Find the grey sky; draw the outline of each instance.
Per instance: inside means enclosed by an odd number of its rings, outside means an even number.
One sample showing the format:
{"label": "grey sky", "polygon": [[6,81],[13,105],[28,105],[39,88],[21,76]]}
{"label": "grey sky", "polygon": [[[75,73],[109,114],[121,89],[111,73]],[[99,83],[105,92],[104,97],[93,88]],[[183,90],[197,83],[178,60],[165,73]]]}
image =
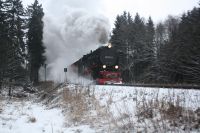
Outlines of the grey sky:
{"label": "grey sky", "polygon": [[[163,20],[170,14],[173,15],[179,15],[188,10],[191,10],[193,7],[198,5],[198,1],[200,0],[116,0],[118,1],[112,0],[107,0],[106,4],[107,8],[107,11],[106,11],[109,16],[112,17],[112,15],[116,16],[116,14],[120,13],[124,10],[129,11],[134,15],[137,11],[142,17],[148,18],[148,16],[152,16],[153,20],[156,22]],[[112,6],[112,3],[115,3],[114,6]],[[124,3],[127,2],[126,4]]]}
{"label": "grey sky", "polygon": [[[121,14],[124,10],[130,12],[133,16],[137,12],[143,17],[148,18],[148,16],[152,16],[152,17],[155,23],[156,22],[162,21],[169,15],[179,15],[188,10],[191,10],[194,6],[198,6],[199,0],[68,0],[60,2],[59,0],[39,0],[39,2],[43,4],[44,9],[46,13],[50,13],[59,12],[61,11],[60,7],[64,5],[68,6],[72,8],[77,8],[84,9],[92,13],[97,13],[102,14],[108,18],[112,26],[113,24],[117,14]],[[26,5],[34,1],[35,0],[23,0],[24,4]]]}

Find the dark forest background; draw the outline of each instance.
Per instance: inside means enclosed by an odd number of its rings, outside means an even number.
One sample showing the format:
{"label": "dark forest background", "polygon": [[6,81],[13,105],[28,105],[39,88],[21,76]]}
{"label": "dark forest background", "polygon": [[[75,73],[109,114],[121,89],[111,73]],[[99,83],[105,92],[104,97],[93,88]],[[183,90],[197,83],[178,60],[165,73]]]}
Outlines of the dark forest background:
{"label": "dark forest background", "polygon": [[38,72],[40,67],[44,64],[45,58],[43,55],[45,49],[42,42],[43,36],[43,23],[42,19],[44,15],[42,7],[37,0],[32,4],[25,9],[24,8],[21,0],[0,0],[0,89],[3,84],[22,84],[30,81],[36,83],[38,82]]}
{"label": "dark forest background", "polygon": [[111,38],[110,42],[117,47],[118,51],[123,53],[121,57],[122,59],[121,65],[122,65],[123,78],[126,83],[144,83],[175,84],[200,84],[200,8],[195,6],[192,10],[182,14],[181,16],[170,16],[164,21],[154,25],[154,23],[150,16],[147,21],[137,13],[136,13],[134,17],[128,12],[124,11],[124,14],[116,16],[115,26],[112,32]]}

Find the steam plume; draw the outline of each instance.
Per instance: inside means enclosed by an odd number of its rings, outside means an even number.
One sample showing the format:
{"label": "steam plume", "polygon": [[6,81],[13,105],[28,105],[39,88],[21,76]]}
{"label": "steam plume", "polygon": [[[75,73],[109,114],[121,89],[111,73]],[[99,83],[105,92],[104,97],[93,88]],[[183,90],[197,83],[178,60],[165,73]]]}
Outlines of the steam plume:
{"label": "steam plume", "polygon": [[[44,18],[44,39],[43,41],[46,47],[46,51],[45,55],[47,58],[47,80],[53,80],[59,82],[63,81],[65,76],[63,68],[67,67],[84,55],[90,51],[95,49],[102,44],[107,43],[108,39],[110,28],[109,22],[107,18],[98,14],[95,9],[92,13],[88,13],[96,6],[93,0],[88,0],[90,1],[85,2],[85,0],[76,0],[76,2],[80,4],[76,5],[72,0],[58,0],[55,6],[51,0],[47,7],[52,8],[58,9],[54,12],[47,12]],[[70,78],[71,74],[66,77]],[[90,6],[86,5],[90,3]],[[93,8],[88,8],[91,6]],[[41,68],[41,73],[43,71]]]}

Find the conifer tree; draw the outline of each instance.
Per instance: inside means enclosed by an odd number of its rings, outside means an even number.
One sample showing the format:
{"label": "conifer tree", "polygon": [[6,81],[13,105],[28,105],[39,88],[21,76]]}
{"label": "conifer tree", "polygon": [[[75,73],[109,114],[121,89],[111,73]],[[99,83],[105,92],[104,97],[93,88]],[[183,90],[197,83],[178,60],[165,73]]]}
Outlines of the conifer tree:
{"label": "conifer tree", "polygon": [[146,47],[148,61],[151,65],[152,64],[154,60],[155,54],[155,44],[154,40],[155,36],[155,31],[153,22],[150,16],[146,25],[146,41],[147,49]]}
{"label": "conifer tree", "polygon": [[115,28],[113,30],[112,34],[111,43],[113,44],[124,52],[125,52],[126,47],[125,49],[125,47],[127,39],[127,35],[128,27],[127,28],[128,23],[127,18],[128,20],[127,16],[127,12],[124,11],[122,15],[118,15],[116,18],[115,24]]}
{"label": "conifer tree", "polygon": [[7,32],[8,24],[6,22],[6,14],[4,6],[4,1],[2,0],[0,0],[0,89],[4,78],[4,75],[6,67],[6,62],[7,58],[6,53],[7,49],[7,45],[6,45],[8,40],[7,37],[8,37],[7,33],[9,32]]}
{"label": "conifer tree", "polygon": [[45,58],[44,56],[45,48],[42,41],[43,37],[43,22],[42,17],[43,19],[44,14],[43,10],[42,5],[39,4],[37,0],[35,0],[35,1],[30,7],[29,5],[28,12],[29,15],[28,31],[27,35],[28,39],[27,43],[28,45],[28,49],[29,55],[28,53],[29,58],[30,72],[30,80],[36,83],[39,81],[39,68],[44,64]]}
{"label": "conifer tree", "polygon": [[15,50],[16,57],[17,55],[23,63],[23,61],[22,61],[24,54],[25,48],[24,37],[25,21],[24,16],[25,18],[25,14],[23,6],[21,0],[6,0],[5,3],[5,7],[7,12],[8,20],[7,20],[9,24],[9,32],[10,40],[12,44],[15,48],[16,52]]}
{"label": "conifer tree", "polygon": [[112,33],[113,33],[111,37],[111,43],[116,46],[117,50],[119,51],[121,56],[120,59],[121,60],[120,63],[121,69],[123,74],[122,75],[124,80],[129,79],[129,75],[128,77],[130,66],[130,61],[128,60],[130,55],[131,38],[131,30],[130,30],[132,26],[133,20],[130,14],[124,11],[122,15],[118,15],[115,22],[115,28],[114,28]]}
{"label": "conifer tree", "polygon": [[4,78],[10,79],[8,80],[11,81],[18,81],[24,78],[22,65],[24,61],[25,44],[24,43],[24,24],[25,26],[24,19],[24,9],[20,0],[6,0],[3,2],[3,6],[5,14],[6,19],[4,27],[4,37],[3,37],[5,41],[4,43],[5,49],[6,62],[5,60],[6,69],[4,72]]}

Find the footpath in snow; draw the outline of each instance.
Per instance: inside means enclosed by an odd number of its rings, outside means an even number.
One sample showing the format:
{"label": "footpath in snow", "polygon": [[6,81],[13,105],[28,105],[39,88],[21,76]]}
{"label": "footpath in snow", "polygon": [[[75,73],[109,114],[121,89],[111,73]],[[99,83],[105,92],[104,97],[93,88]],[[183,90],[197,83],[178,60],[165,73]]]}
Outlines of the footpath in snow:
{"label": "footpath in snow", "polygon": [[53,132],[58,133],[63,131],[63,125],[64,119],[62,115],[61,110],[57,109],[53,109],[47,110],[43,105],[23,100],[16,101],[14,99],[10,100],[5,100],[1,101],[1,107],[3,108],[0,114],[0,132],[3,133],[42,133],[46,132],[49,133]]}
{"label": "footpath in snow", "polygon": [[95,131],[91,129],[90,130],[89,126],[82,125],[80,126],[75,126],[67,127],[65,126],[66,118],[63,114],[61,108],[56,108],[48,109],[47,106],[42,104],[43,103],[38,103],[33,100],[27,99],[21,99],[13,98],[9,99],[8,97],[4,97],[0,96],[0,133],[72,133],[77,132],[88,133],[92,133]]}

